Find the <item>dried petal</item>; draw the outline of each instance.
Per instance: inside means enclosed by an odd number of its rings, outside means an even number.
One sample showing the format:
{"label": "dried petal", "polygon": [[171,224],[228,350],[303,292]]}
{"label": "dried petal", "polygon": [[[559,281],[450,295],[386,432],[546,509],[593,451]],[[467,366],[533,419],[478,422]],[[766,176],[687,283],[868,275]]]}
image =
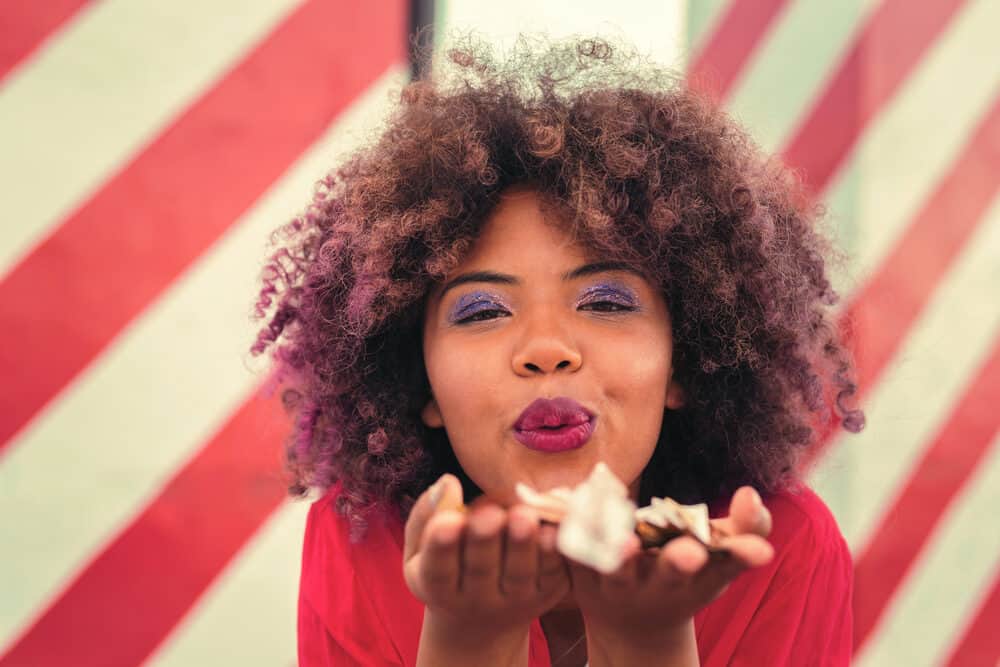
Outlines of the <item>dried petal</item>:
{"label": "dried petal", "polygon": [[567,503],[572,491],[565,487],[558,487],[543,493],[537,492],[526,484],[518,483],[515,487],[515,491],[520,500],[537,511],[542,520],[557,523],[561,522],[567,511]]}
{"label": "dried petal", "polygon": [[672,528],[692,535],[706,546],[712,542],[712,532],[707,505],[703,503],[696,505],[682,505],[669,498],[659,498],[653,497],[650,505],[636,510],[635,514],[637,521],[644,522],[663,529],[668,529]]}
{"label": "dried petal", "polygon": [[598,463],[588,479],[573,489],[557,535],[557,549],[564,555],[605,574],[616,571],[622,564],[625,547],[635,530],[635,504],[628,498],[626,486],[602,463]]}

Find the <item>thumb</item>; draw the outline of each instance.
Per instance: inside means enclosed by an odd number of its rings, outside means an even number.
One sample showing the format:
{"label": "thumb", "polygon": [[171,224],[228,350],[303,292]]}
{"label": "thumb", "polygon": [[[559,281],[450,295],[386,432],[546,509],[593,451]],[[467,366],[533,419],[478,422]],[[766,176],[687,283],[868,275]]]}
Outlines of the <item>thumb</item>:
{"label": "thumb", "polygon": [[437,512],[445,510],[451,510],[464,511],[462,487],[458,479],[450,474],[445,474],[440,478],[420,496],[412,509],[406,523],[405,529],[404,562],[409,559],[419,551],[425,526],[432,516]]}
{"label": "thumb", "polygon": [[736,491],[730,505],[730,516],[733,521],[733,534],[755,534],[766,538],[771,530],[772,522],[770,513],[763,504],[759,495],[753,488],[744,486]]}

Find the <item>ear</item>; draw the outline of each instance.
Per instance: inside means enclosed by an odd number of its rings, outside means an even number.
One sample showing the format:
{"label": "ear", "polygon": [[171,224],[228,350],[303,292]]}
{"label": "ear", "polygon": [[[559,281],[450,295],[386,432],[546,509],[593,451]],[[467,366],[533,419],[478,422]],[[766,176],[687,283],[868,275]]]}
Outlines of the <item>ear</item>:
{"label": "ear", "polygon": [[685,398],[683,389],[675,380],[671,380],[667,389],[665,403],[666,408],[673,410],[683,407],[685,403]]}
{"label": "ear", "polygon": [[439,428],[443,427],[443,419],[438,405],[435,399],[432,397],[421,411],[421,418],[424,424],[431,428]]}

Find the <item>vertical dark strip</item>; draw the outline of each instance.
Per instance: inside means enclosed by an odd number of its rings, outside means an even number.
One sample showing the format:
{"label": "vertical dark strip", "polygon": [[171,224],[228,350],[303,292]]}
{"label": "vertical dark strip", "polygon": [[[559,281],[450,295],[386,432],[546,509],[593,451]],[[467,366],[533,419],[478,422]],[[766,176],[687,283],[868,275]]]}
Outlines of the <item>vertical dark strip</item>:
{"label": "vertical dark strip", "polygon": [[409,4],[408,49],[410,63],[411,79],[415,80],[423,76],[429,64],[433,46],[435,11],[434,13],[435,0],[410,0]]}

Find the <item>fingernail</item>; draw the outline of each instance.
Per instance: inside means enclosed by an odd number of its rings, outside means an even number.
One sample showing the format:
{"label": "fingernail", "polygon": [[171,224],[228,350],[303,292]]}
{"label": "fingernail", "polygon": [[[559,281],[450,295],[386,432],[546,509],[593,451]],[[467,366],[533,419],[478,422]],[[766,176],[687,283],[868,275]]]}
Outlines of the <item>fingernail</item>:
{"label": "fingernail", "polygon": [[439,544],[451,544],[457,540],[462,529],[462,525],[459,523],[450,523],[437,527],[436,539]]}
{"label": "fingernail", "polygon": [[530,526],[521,520],[510,521],[508,529],[509,537],[516,541],[523,541],[527,539],[530,533]]}
{"label": "fingernail", "polygon": [[432,508],[437,506],[443,495],[443,479],[440,479],[433,484],[429,490],[429,501]]}

